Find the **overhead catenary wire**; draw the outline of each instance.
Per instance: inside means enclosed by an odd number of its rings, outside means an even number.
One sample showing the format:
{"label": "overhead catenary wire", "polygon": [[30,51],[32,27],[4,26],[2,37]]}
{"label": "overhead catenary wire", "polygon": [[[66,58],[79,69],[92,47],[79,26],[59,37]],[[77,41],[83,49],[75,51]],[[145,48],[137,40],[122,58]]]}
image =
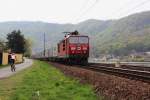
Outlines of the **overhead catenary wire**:
{"label": "overhead catenary wire", "polygon": [[127,1],[129,2],[125,2],[122,6],[121,4],[121,7],[120,7],[116,10],[112,12],[110,12],[110,15],[117,15],[117,14],[121,12],[119,11],[125,10],[126,7],[124,6],[131,4],[133,2],[131,1]]}
{"label": "overhead catenary wire", "polygon": [[141,6],[142,6],[147,3],[150,2],[150,0],[144,0],[144,1],[136,5],[131,8],[126,10],[125,12],[121,13],[119,13],[119,16],[123,15],[124,13],[128,14],[129,12],[134,10]]}
{"label": "overhead catenary wire", "polygon": [[[80,19],[80,18],[87,14],[89,11],[90,13],[90,9],[91,11],[99,1],[100,0],[95,0],[93,4],[91,5],[89,5],[91,6],[86,9],[85,10],[85,11],[78,15],[76,19],[75,20],[77,23]],[[89,2],[89,1],[88,0],[88,2]]]}
{"label": "overhead catenary wire", "polygon": [[[91,11],[89,10],[92,10],[96,4],[97,4],[99,0],[95,0],[95,2],[88,8],[78,17],[81,17],[89,12]],[[78,20],[78,19],[77,18],[77,20]]]}
{"label": "overhead catenary wire", "polygon": [[[127,8],[123,6],[118,9],[118,10],[113,13],[114,14],[115,13],[119,15],[117,16],[121,16],[125,13],[128,14],[129,12],[134,10],[141,6],[142,6],[150,1],[150,0],[145,0],[140,3],[132,7],[127,9],[125,12],[121,12],[121,10],[124,10],[122,9]],[[91,11],[99,1],[100,0],[95,0],[95,2],[83,12],[79,15],[77,17],[75,20],[75,22],[78,22],[79,21],[81,17],[85,16],[89,11],[90,13],[90,9]],[[129,1],[124,4],[125,5],[127,5],[131,3],[131,1]]]}
{"label": "overhead catenary wire", "polygon": [[[81,6],[79,10],[81,13],[84,9],[84,7],[85,9],[88,4],[90,0],[84,0],[82,5]],[[76,20],[78,16],[74,16],[76,17],[71,17],[70,21],[71,20]]]}
{"label": "overhead catenary wire", "polygon": [[99,0],[96,0],[87,10],[82,14],[84,14],[88,13],[91,9],[93,9],[96,4],[97,4]]}
{"label": "overhead catenary wire", "polygon": [[84,10],[85,6],[86,7],[90,0],[84,0],[84,1],[80,9],[80,11]]}

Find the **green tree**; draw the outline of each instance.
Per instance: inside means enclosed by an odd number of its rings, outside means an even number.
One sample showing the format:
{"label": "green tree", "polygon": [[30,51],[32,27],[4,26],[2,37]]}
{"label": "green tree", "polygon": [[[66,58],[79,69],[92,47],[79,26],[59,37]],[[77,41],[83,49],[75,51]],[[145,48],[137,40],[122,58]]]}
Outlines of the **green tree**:
{"label": "green tree", "polygon": [[0,41],[0,51],[2,51],[4,47],[3,43]]}
{"label": "green tree", "polygon": [[25,43],[26,45],[25,41],[26,43],[24,36],[25,35],[22,35],[20,30],[17,31],[16,30],[12,31],[12,32],[7,34],[7,38],[8,42],[7,44],[8,48],[10,48],[12,52],[19,53],[24,53],[26,49],[25,48]]}
{"label": "green tree", "polygon": [[25,54],[23,54],[27,57],[30,57],[32,52],[32,47],[31,49],[32,45],[32,40],[28,38],[29,39],[24,40],[26,41],[25,44]]}
{"label": "green tree", "polygon": [[1,38],[0,41],[0,51],[2,51],[6,50],[6,42],[4,42]]}

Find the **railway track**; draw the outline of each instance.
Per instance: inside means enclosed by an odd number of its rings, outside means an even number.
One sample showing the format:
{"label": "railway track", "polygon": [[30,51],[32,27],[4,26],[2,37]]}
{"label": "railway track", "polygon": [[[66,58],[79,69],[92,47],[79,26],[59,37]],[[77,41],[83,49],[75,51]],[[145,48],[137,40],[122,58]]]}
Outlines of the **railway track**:
{"label": "railway track", "polygon": [[150,83],[150,72],[149,71],[145,71],[132,69],[118,68],[111,66],[113,67],[109,66],[110,67],[106,66],[103,66],[99,64],[92,64],[90,63],[89,65],[83,66],[82,67],[87,69],[99,72],[101,72],[115,75],[128,78],[133,80],[137,80],[142,81],[148,83]]}
{"label": "railway track", "polygon": [[[150,67],[143,66],[135,65],[121,64],[120,63],[120,68],[127,69],[136,70],[145,71],[149,71],[150,73]],[[100,66],[111,67],[115,67],[115,64],[99,63],[89,63],[89,65],[95,65]]]}
{"label": "railway track", "polygon": [[127,65],[123,65],[120,67],[115,67],[114,63],[113,65],[111,64],[107,64],[93,63],[89,63],[86,65],[71,65],[74,67],[79,67],[84,68],[90,70],[96,71],[97,72],[101,72],[109,74],[114,75],[121,77],[130,78],[128,79],[142,81],[148,83],[150,83],[150,67],[133,66]]}
{"label": "railway track", "polygon": [[123,64],[122,63],[121,68],[131,69],[136,70],[149,71],[150,71],[150,67],[143,66],[131,65],[127,65]]}

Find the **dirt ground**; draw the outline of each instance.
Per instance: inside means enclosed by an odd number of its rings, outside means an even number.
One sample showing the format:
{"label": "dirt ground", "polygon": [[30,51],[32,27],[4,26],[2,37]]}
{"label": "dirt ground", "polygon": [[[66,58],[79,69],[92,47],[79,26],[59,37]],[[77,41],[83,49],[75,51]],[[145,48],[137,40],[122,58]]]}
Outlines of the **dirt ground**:
{"label": "dirt ground", "polygon": [[140,81],[132,80],[125,78],[120,77],[112,75],[104,74],[105,73],[96,72],[88,70],[81,68],[74,67],[62,65],[61,64],[51,63],[52,64],[63,72],[65,75],[77,78],[80,82],[84,84],[85,83],[92,84],[95,91],[98,96],[102,95],[107,100],[150,100],[150,85],[149,83],[145,83]]}

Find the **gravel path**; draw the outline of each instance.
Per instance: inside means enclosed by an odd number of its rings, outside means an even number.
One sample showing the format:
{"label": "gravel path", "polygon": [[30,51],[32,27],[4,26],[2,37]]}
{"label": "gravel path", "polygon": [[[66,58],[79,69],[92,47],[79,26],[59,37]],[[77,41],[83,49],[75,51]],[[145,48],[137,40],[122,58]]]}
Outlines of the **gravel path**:
{"label": "gravel path", "polygon": [[33,62],[31,59],[25,59],[24,63],[18,64],[16,66],[16,72],[11,72],[10,67],[10,66],[0,69],[0,79],[2,79],[10,76],[18,72],[19,71],[20,71],[31,66]]}

